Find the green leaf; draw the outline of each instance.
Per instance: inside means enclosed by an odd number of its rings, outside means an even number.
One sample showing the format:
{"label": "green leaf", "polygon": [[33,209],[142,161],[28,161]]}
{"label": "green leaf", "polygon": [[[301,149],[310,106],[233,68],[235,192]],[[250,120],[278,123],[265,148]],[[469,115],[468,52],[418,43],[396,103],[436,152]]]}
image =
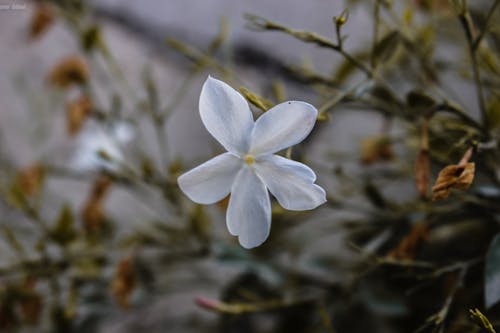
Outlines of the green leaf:
{"label": "green leaf", "polygon": [[407,94],[406,99],[408,105],[410,109],[419,112],[426,112],[433,108],[437,103],[433,98],[426,94],[422,92],[416,90],[412,90]]}
{"label": "green leaf", "polygon": [[490,128],[495,129],[500,128],[500,98],[494,98],[487,104],[489,104],[487,110],[487,118]]}
{"label": "green leaf", "polygon": [[500,234],[497,234],[493,240],[486,256],[485,289],[485,302],[486,308],[489,308],[495,304],[500,301]]}
{"label": "green leaf", "polygon": [[389,114],[393,114],[398,112],[404,108],[404,104],[400,101],[398,97],[393,94],[389,89],[381,85],[376,84],[370,88],[369,92],[370,98],[369,96],[368,102],[372,104],[372,107],[382,110]]}
{"label": "green leaf", "polygon": [[74,217],[70,206],[66,203],[61,210],[57,219],[56,223],[51,232],[51,235],[54,240],[60,244],[64,245],[72,241],[76,236],[76,232],[74,228]]}
{"label": "green leaf", "polygon": [[395,53],[400,41],[400,35],[399,31],[395,30],[386,35],[385,37],[381,39],[379,43],[375,47],[373,56],[376,63],[385,62],[389,60]]}
{"label": "green leaf", "polygon": [[384,208],[387,207],[387,203],[385,199],[377,186],[369,182],[369,183],[365,184],[364,191],[365,195],[370,202],[372,204],[376,207],[380,208]]}

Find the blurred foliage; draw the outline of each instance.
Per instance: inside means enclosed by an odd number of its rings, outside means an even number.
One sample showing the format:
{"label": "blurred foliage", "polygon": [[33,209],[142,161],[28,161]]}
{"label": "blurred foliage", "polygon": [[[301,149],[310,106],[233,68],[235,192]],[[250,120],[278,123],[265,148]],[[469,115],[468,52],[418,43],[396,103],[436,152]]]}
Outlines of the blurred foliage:
{"label": "blurred foliage", "polygon": [[[132,163],[104,150],[95,151],[99,167],[85,172],[54,164],[50,155],[28,167],[17,167],[1,143],[0,150],[0,234],[5,251],[0,269],[0,332],[95,332],[104,321],[149,307],[158,299],[185,290],[203,290],[196,299],[185,299],[184,303],[197,304],[200,311],[213,311],[219,320],[196,319],[183,326],[170,317],[161,331],[245,332],[495,332],[500,325],[500,1],[347,0],[348,10],[332,14],[332,38],[253,15],[246,15],[248,28],[261,32],[271,31],[329,51],[338,58],[330,73],[316,71],[313,64],[279,63],[286,75],[263,73],[268,88],[261,94],[250,90],[234,66],[228,22],[222,21],[219,34],[203,48],[169,37],[165,45],[190,61],[189,72],[169,102],[162,99],[162,87],[155,82],[153,68],[145,70],[142,78],[128,78],[106,40],[106,35],[91,8],[83,0],[38,1],[28,30],[32,40],[42,38],[54,23],[66,25],[82,49],[79,55],[68,54],[47,75],[46,83],[68,97],[64,114],[68,139],[80,135],[85,123],[96,122],[109,134],[117,123],[138,127],[146,121],[151,127],[159,148],[157,153],[142,147]],[[190,167],[180,158],[172,161],[167,154],[166,122],[188,93],[194,79],[210,73],[221,77],[242,92],[258,115],[288,97],[298,87],[315,95],[319,122],[310,139],[284,154],[302,160],[311,146],[321,144],[319,132],[329,130],[338,112],[376,112],[382,117],[380,133],[362,139],[359,151],[333,156],[321,178],[335,181],[336,188],[328,193],[328,203],[314,212],[291,212],[273,206],[273,230],[266,244],[248,252],[218,233],[227,200],[210,209],[187,201],[176,185],[177,176]],[[159,220],[144,219],[142,228],[121,232],[123,223],[107,215],[106,202],[118,187],[133,193],[136,201],[148,201],[146,189],[160,194],[169,215]],[[354,51],[346,29],[356,23],[350,19],[356,11],[370,11],[373,19],[370,41]],[[68,178],[86,184],[88,193],[80,208],[71,204],[65,193],[52,194],[47,185],[51,180]],[[451,80],[460,80],[474,91],[475,101],[464,106],[449,86]],[[337,235],[343,240],[342,255],[335,244],[320,255],[311,250],[320,239]],[[97,71],[112,76],[113,94],[102,97],[96,89]],[[131,88],[132,79],[142,84],[142,91]],[[55,215],[44,208],[58,202]],[[217,298],[208,298],[205,294],[219,293]],[[396,185],[396,193],[386,190]]]}

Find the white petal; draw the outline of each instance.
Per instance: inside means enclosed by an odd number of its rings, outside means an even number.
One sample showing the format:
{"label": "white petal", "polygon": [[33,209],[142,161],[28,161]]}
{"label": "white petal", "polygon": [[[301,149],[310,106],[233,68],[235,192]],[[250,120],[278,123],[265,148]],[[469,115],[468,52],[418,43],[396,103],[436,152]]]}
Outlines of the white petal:
{"label": "white petal", "polygon": [[315,107],[305,102],[289,101],[277,105],[269,110],[257,119],[252,134],[250,146],[250,150],[254,155],[273,153],[296,144],[305,139],[309,134],[314,126],[318,112]]}
{"label": "white petal", "polygon": [[229,194],[231,189],[232,184],[242,164],[242,160],[231,153],[225,153],[215,157],[193,169],[185,173],[178,178],[178,184],[182,191],[193,201],[202,204],[211,204],[221,200]]}
{"label": "white petal", "polygon": [[[77,145],[70,162],[71,168],[82,172],[95,171],[103,169],[110,171],[118,171],[119,167],[119,164],[124,162],[124,156],[121,148],[118,142],[108,133],[101,128],[96,126],[92,126],[81,132],[77,139]],[[106,153],[110,160],[103,159],[100,155],[100,151]]]}
{"label": "white petal", "polygon": [[132,123],[124,121],[120,121],[120,122],[115,123],[113,127],[112,128],[112,132],[117,141],[124,144],[128,143],[132,141],[136,135],[136,129]]}
{"label": "white petal", "polygon": [[310,210],[326,202],[326,192],[319,186],[314,184],[315,178],[314,172],[310,168],[303,164],[275,155],[271,155],[261,158],[255,162],[255,168],[259,176],[284,209],[295,210]]}
{"label": "white petal", "polygon": [[234,153],[245,154],[248,149],[250,135],[254,124],[252,114],[245,98],[235,90],[223,82],[215,79],[209,76],[203,86],[200,97],[199,104],[200,116],[205,126],[212,136],[216,139],[229,151]]}
{"label": "white petal", "polygon": [[244,166],[238,174],[232,187],[230,200],[226,216],[228,229],[231,234],[239,237],[240,245],[246,248],[252,248],[261,245],[267,238],[270,232],[271,216],[271,208],[269,194],[264,184],[250,167]]}

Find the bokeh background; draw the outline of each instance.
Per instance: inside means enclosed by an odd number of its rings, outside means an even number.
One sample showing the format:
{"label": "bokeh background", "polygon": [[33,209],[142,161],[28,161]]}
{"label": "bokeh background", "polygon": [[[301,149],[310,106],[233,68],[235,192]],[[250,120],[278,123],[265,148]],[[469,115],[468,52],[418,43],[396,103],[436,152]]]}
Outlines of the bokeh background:
{"label": "bokeh background", "polygon": [[[213,57],[235,73],[234,87],[244,86],[266,98],[272,98],[275,85],[285,88],[287,99],[305,100],[319,107],[327,89],[320,92],[290,74],[285,65],[304,66],[326,76],[334,74],[344,62],[339,55],[276,32],[260,32],[250,28],[244,14],[254,14],[296,28],[314,32],[335,39],[334,17],[349,7],[349,18],[343,29],[345,47],[356,54],[370,44],[373,36],[373,5],[367,1],[303,0],[94,0],[85,3],[92,25],[97,23],[120,73],[106,67],[102,58],[92,58],[90,66],[95,98],[105,107],[111,107],[113,96],[119,95],[122,115],[135,114],[140,107],[136,101],[148,98],[144,83],[145,72],[153,78],[162,105],[175,103],[162,134],[164,143],[160,144],[153,125],[142,116],[133,129],[125,128],[123,147],[128,162],[135,166],[146,155],[162,174],[162,164],[186,170],[222,151],[220,147],[207,133],[199,118],[197,105],[201,86],[208,75],[223,76],[210,68],[193,75],[193,64],[166,40],[171,37],[197,49],[206,49],[224,26],[229,36]],[[116,271],[116,263],[130,253],[145,253],[142,263],[145,272],[154,276],[151,288],[144,282],[131,296],[131,307],[125,310],[97,292],[90,286],[79,295],[85,299],[74,317],[80,332],[217,332],[271,332],[276,326],[276,318],[262,314],[247,318],[234,325],[197,305],[195,298],[219,299],[241,285],[256,285],[259,291],[290,285],[292,294],[297,275],[276,273],[295,271],[327,284],[350,280],[349,264],[335,266],[336,261],[347,262],[358,253],[347,245],[335,221],[352,220],[371,213],[372,203],[352,188],[368,179],[397,204],[418,196],[413,178],[400,176],[413,170],[414,154],[407,147],[418,147],[418,140],[403,142],[396,139],[393,147],[397,162],[367,167],[360,162],[363,139],[378,136],[387,125],[386,117],[367,108],[355,111],[339,106],[329,120],[318,128],[300,151],[300,157],[318,173],[318,182],[331,196],[348,196],[347,209],[327,207],[306,215],[291,226],[277,220],[273,226],[270,245],[250,254],[240,248],[225,228],[224,206],[208,207],[204,212],[210,219],[210,237],[216,240],[207,257],[195,247],[184,253],[183,244],[193,241],[183,234],[170,244],[166,253],[157,248],[143,250],[140,246],[132,249],[122,244],[116,246],[101,271],[104,286]],[[0,176],[7,183],[14,172],[42,161],[65,169],[75,167],[75,155],[84,141],[99,140],[98,120],[86,121],[78,136],[68,136],[66,128],[65,107],[79,92],[71,90],[62,92],[48,84],[47,74],[65,57],[82,54],[80,41],[64,19],[57,19],[41,38],[30,38],[30,25],[38,3],[30,1],[0,0],[0,7],[17,5],[16,9],[0,9],[0,150],[2,154]],[[156,232],[151,223],[176,228],[192,217],[176,220],[175,209],[165,204],[163,192],[142,183],[136,187],[114,185],[103,206],[107,216],[113,223],[112,239]],[[78,211],[83,207],[95,177],[83,177],[64,174],[46,180],[40,213],[49,221],[56,220],[64,203]],[[460,78],[454,71],[445,71],[441,79],[448,94],[474,117],[479,116],[473,82]],[[431,12],[415,12],[415,22],[430,16],[438,17],[437,33],[452,39],[462,34],[460,24],[449,7],[436,6]],[[462,44],[440,45],[435,55],[440,63],[468,61],[466,56],[458,51]],[[1,204],[0,217],[17,232],[25,232],[26,217]],[[407,311],[399,302],[374,303],[371,315],[396,316]],[[0,243],[0,265],[10,265],[16,254],[8,245]],[[394,1],[394,12],[403,13],[407,7],[416,8],[425,1]],[[322,288],[313,284],[300,289],[299,296],[322,294]],[[406,134],[406,126],[392,126],[389,135],[400,139]],[[27,230],[21,241],[29,249],[38,236]],[[284,318],[307,316],[309,310],[298,307]],[[413,87],[402,79],[397,90],[402,96]],[[392,295],[367,294],[363,297],[391,300]],[[475,1],[471,5],[480,12],[488,1]],[[374,330],[390,332],[383,319]],[[333,176],[340,170],[347,170],[345,178]],[[46,321],[30,331],[50,326]],[[286,237],[278,234],[286,228]],[[318,264],[321,259],[332,262]],[[376,240],[370,246],[377,247]]]}

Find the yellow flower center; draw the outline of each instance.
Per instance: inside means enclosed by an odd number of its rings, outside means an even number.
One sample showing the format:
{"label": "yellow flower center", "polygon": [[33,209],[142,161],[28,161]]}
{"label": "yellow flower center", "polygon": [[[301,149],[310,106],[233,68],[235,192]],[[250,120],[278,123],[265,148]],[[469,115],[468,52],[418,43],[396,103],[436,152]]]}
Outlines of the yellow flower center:
{"label": "yellow flower center", "polygon": [[245,163],[249,164],[250,165],[254,163],[255,161],[255,159],[253,155],[249,154],[245,155],[243,159],[244,159]]}

